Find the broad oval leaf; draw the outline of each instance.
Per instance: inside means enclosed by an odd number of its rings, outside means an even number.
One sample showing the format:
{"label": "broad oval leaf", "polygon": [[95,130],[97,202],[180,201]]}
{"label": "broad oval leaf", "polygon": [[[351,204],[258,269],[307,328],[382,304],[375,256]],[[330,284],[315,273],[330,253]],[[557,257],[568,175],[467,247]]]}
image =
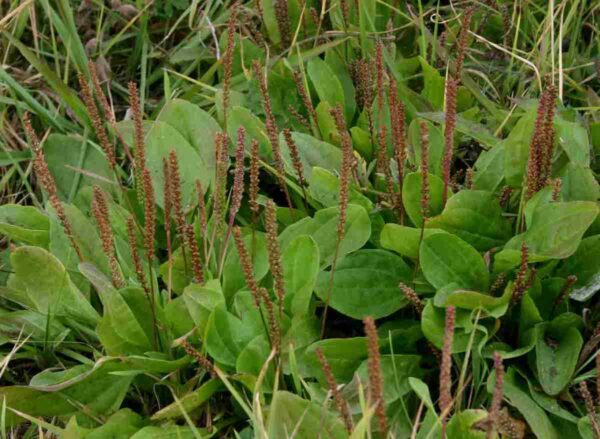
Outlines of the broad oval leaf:
{"label": "broad oval leaf", "polygon": [[307,71],[312,83],[316,90],[320,100],[327,102],[333,107],[339,104],[344,108],[346,119],[352,116],[349,112],[350,108],[345,108],[345,98],[343,88],[339,80],[327,63],[318,57],[314,57],[307,63]]}
{"label": "broad oval leaf", "polygon": [[435,287],[439,289],[453,283],[461,288],[479,291],[486,291],[489,283],[489,273],[483,259],[479,253],[467,243],[456,236],[449,234],[435,234],[424,239],[420,249],[420,261],[425,278]]}
{"label": "broad oval leaf", "polygon": [[347,256],[338,262],[333,278],[333,284],[331,284],[331,271],[321,272],[318,279],[316,290],[319,297],[326,302],[329,297],[330,306],[343,314],[356,319],[362,319],[367,316],[371,316],[376,319],[390,315],[407,304],[406,298],[400,293],[398,286],[400,282],[410,282],[412,278],[412,271],[400,257],[390,252],[382,250],[361,250]]}
{"label": "broad oval leaf", "polygon": [[47,247],[49,239],[49,231],[50,225],[48,217],[38,209],[32,206],[23,206],[15,204],[5,204],[0,207],[0,234],[8,236],[12,240],[26,244],[35,245],[42,247]]}
{"label": "broad oval leaf", "polygon": [[[286,228],[279,237],[281,248],[283,252],[292,240],[301,235],[310,235],[319,247],[320,262],[322,270],[332,264],[336,251],[337,239],[337,230],[339,218],[339,209],[334,207],[316,211],[314,218],[307,217],[300,220]],[[359,249],[368,241],[371,233],[371,222],[367,213],[360,205],[348,204],[343,237],[340,242],[338,252],[338,260],[347,254]]]}
{"label": "broad oval leaf", "polygon": [[[414,225],[420,227],[423,222],[421,209],[422,187],[422,177],[420,173],[416,172],[407,175],[404,180],[402,191],[402,198],[407,214]],[[444,182],[437,176],[429,173],[429,204],[428,217],[432,217],[440,213],[444,209],[443,196],[443,192]]]}
{"label": "broad oval leaf", "polygon": [[317,276],[319,269],[319,250],[315,241],[308,235],[301,235],[290,242],[282,256],[283,275],[286,294],[285,299],[286,308],[290,311],[293,316],[298,316],[307,315],[309,311],[310,301],[315,284],[317,280]]}
{"label": "broad oval leaf", "polygon": [[[421,229],[414,228],[392,223],[387,223],[383,228],[381,232],[380,242],[382,247],[386,249],[395,251],[402,256],[412,259],[417,259],[419,255],[419,247],[421,240]],[[448,233],[442,229],[427,228],[423,230],[423,238],[436,234],[443,233]]]}
{"label": "broad oval leaf", "polygon": [[504,244],[511,236],[511,228],[509,223],[502,215],[502,211],[496,199],[487,191],[462,190],[448,200],[441,215],[430,219],[425,227],[439,228],[458,236],[479,251],[485,251]]}

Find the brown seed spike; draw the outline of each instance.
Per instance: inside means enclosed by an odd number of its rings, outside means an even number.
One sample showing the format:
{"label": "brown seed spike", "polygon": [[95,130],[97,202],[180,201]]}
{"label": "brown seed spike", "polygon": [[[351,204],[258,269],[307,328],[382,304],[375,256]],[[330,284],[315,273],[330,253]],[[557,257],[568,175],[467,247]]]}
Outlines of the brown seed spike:
{"label": "brown seed spike", "polygon": [[186,352],[188,356],[192,357],[195,360],[205,369],[209,372],[212,378],[217,378],[217,374],[215,370],[214,366],[207,357],[196,349],[186,340],[181,340],[181,344]]}
{"label": "brown seed spike", "polygon": [[320,364],[330,391],[333,397],[338,411],[342,416],[345,428],[348,433],[351,433],[353,428],[352,418],[349,411],[347,402],[339,390],[330,365],[325,356],[321,348],[317,348],[315,353]]}
{"label": "brown seed spike", "polygon": [[317,118],[316,111],[312,103],[312,101],[306,89],[302,76],[301,72],[294,71],[293,74],[294,81],[298,92],[304,105],[306,108],[309,115],[312,119],[315,124],[317,122]]}
{"label": "brown seed spike", "polygon": [[278,29],[281,37],[281,41],[283,48],[289,48],[291,41],[291,27],[289,15],[288,10],[288,4],[287,0],[274,0],[274,4],[275,16],[277,24]]}
{"label": "brown seed spike", "polygon": [[258,199],[259,181],[260,162],[259,151],[259,144],[257,140],[253,138],[251,145],[251,153],[250,176],[250,181],[249,202],[250,208],[254,215],[259,211]]}
{"label": "brown seed spike", "polygon": [[223,57],[224,72],[223,87],[223,117],[225,125],[227,125],[228,113],[230,101],[232,68],[233,64],[235,40],[235,26],[237,21],[238,7],[236,3],[232,9],[228,22],[227,31],[227,43],[225,53]]}
{"label": "brown seed spike", "polygon": [[156,210],[153,185],[151,175],[149,170],[146,167],[142,172],[144,195],[144,244],[148,260],[152,261],[154,257],[154,244],[156,217]]}
{"label": "brown seed spike", "polygon": [[175,151],[171,150],[169,154],[169,163],[170,189],[172,197],[172,206],[178,233],[183,236],[185,223],[185,217],[183,209],[183,205],[181,189],[181,180],[177,155]]}
{"label": "brown seed spike", "polygon": [[382,436],[385,437],[387,433],[387,420],[385,412],[383,389],[383,378],[381,370],[379,346],[379,340],[377,334],[375,323],[373,318],[369,316],[363,320],[365,333],[367,337],[369,359],[368,364],[370,391],[370,399],[372,404],[375,404],[375,413],[378,423],[378,428]]}
{"label": "brown seed spike", "polygon": [[33,167],[36,175],[42,186],[48,195],[48,199],[73,249],[82,263],[84,260],[84,256],[75,238],[72,226],[67,216],[63,206],[59,198],[55,181],[49,169],[38,137],[32,126],[28,113],[23,114],[23,123],[25,131],[30,141],[34,156],[33,163]]}
{"label": "brown seed spike", "polygon": [[430,201],[429,170],[429,132],[427,123],[424,121],[420,121],[419,128],[420,126],[421,146],[421,162],[420,166],[421,176],[421,215],[424,222],[429,217]]}
{"label": "brown seed spike", "polygon": [[593,400],[591,394],[585,381],[581,381],[580,386],[580,392],[585,404],[586,410],[591,423],[594,434],[596,438],[600,438],[600,426],[598,423],[597,417]]}
{"label": "brown seed spike", "polygon": [[441,414],[442,432],[442,439],[446,438],[446,428],[447,420],[452,404],[452,394],[451,390],[452,382],[451,370],[452,366],[452,350],[455,326],[455,310],[454,306],[448,306],[446,311],[444,337],[443,341],[442,358],[440,369],[440,393],[439,402]]}
{"label": "brown seed spike", "polygon": [[340,182],[339,197],[339,216],[337,232],[339,243],[343,238],[346,220],[350,185],[350,181],[352,169],[353,156],[353,152],[351,140],[346,128],[344,116],[340,105],[339,104],[330,111],[334,119],[342,140],[342,158]]}
{"label": "brown seed spike", "polygon": [[277,173],[277,177],[280,187],[284,194],[289,208],[292,211],[293,207],[285,179],[285,168],[280,149],[278,131],[274,115],[273,114],[271,100],[268,92],[268,88],[266,78],[262,71],[259,61],[254,59],[253,66],[254,72],[259,84],[265,115],[265,124],[268,138],[272,148],[273,157]]}
{"label": "brown seed spike", "polygon": [[301,187],[303,188],[307,185],[304,177],[303,166],[297,146],[292,136],[290,128],[285,128],[283,131],[284,136],[290,155],[294,169],[295,170]]}
{"label": "brown seed spike", "polygon": [[260,304],[260,291],[254,275],[252,260],[245,246],[241,233],[241,229],[238,227],[234,227],[233,232],[234,240],[238,254],[239,259],[246,282],[249,289],[252,294],[256,308],[259,308]]}
{"label": "brown seed spike", "polygon": [[274,288],[278,301],[279,318],[281,319],[283,313],[283,309],[285,293],[283,277],[283,270],[281,264],[281,257],[278,239],[278,230],[276,214],[276,206],[272,200],[268,200],[266,208],[266,214],[265,225],[267,238],[268,258],[271,271],[274,281]]}
{"label": "brown seed spike", "polygon": [[407,284],[401,283],[400,282],[399,287],[406,297],[411,303],[419,315],[423,314],[422,313],[424,308],[423,304],[421,300],[418,296],[414,289],[410,288]]}
{"label": "brown seed spike", "polygon": [[519,270],[517,274],[512,295],[511,302],[513,305],[519,302],[527,289],[527,271],[528,267],[529,251],[527,245],[524,243],[522,243],[521,248],[521,261]]}
{"label": "brown seed spike", "polygon": [[444,137],[443,174],[444,187],[443,194],[443,202],[445,203],[448,197],[448,190],[450,183],[450,174],[453,155],[453,151],[454,133],[456,125],[457,105],[456,101],[457,97],[458,80],[449,76],[446,82],[445,97],[445,114]]}
{"label": "brown seed spike", "polygon": [[100,144],[110,166],[114,170],[116,167],[116,161],[113,147],[109,139],[105,129],[99,112],[86,79],[80,72],[78,78],[80,87],[83,97],[84,102]]}
{"label": "brown seed spike", "polygon": [[454,77],[459,83],[462,71],[468,39],[469,29],[472,18],[475,10],[474,7],[470,7],[465,10],[460,33],[458,39],[458,52],[455,64],[455,70]]}
{"label": "brown seed spike", "polygon": [[205,236],[207,232],[207,217],[206,206],[204,196],[204,192],[201,181],[196,179],[195,185],[198,199],[199,213],[199,218],[202,236]]}
{"label": "brown seed spike", "polygon": [[277,318],[275,314],[275,308],[273,302],[266,289],[261,287],[259,290],[259,294],[267,310],[267,316],[269,327],[269,335],[271,343],[272,348],[279,352],[281,348],[281,340],[280,327]]}
{"label": "brown seed spike", "polygon": [[230,227],[232,226],[243,199],[244,185],[244,162],[245,144],[246,132],[244,127],[239,127],[237,133],[236,160],[235,164],[234,177],[230,207],[229,220]]}
{"label": "brown seed spike", "polygon": [[190,250],[191,256],[192,268],[194,275],[194,281],[199,284],[203,284],[205,280],[204,276],[199,247],[197,242],[192,224],[184,224],[184,230],[187,246]]}
{"label": "brown seed spike", "polygon": [[486,438],[491,439],[493,438],[493,432],[498,423],[503,395],[504,375],[504,369],[501,356],[498,352],[494,352],[493,356],[494,360],[495,382],[491,406],[489,411]]}
{"label": "brown seed spike", "polygon": [[115,255],[114,241],[114,237],[110,223],[108,204],[105,193],[97,186],[93,187],[93,198],[91,210],[96,222],[100,235],[103,250],[108,259],[112,282],[116,288],[123,288],[124,282],[117,259]]}
{"label": "brown seed spike", "polygon": [[136,231],[136,227],[134,219],[130,216],[127,220],[127,225],[128,241],[136,275],[146,294],[149,294],[149,289],[147,285],[142,263],[138,250],[137,244]]}

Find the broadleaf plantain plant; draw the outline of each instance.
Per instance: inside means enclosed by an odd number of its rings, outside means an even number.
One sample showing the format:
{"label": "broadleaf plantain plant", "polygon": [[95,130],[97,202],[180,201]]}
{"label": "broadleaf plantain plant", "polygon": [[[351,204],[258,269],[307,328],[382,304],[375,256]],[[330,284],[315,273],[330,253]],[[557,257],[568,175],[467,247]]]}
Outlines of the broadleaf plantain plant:
{"label": "broadleaf plantain plant", "polygon": [[[210,112],[185,98],[167,95],[153,114],[147,114],[135,82],[129,83],[127,118],[118,118],[94,63],[80,67],[78,90],[89,117],[90,138],[57,133],[41,136],[45,120],[22,117],[42,206],[7,204],[0,207],[0,232],[9,239],[7,277],[2,281],[0,323],[3,346],[2,424],[18,435],[29,423],[60,437],[112,437],[401,438],[600,437],[592,380],[598,382],[600,328],[596,294],[600,286],[600,189],[591,165],[593,157],[587,131],[568,107],[559,104],[554,77],[540,79],[540,98],[518,102],[507,111],[476,88],[471,69],[465,69],[471,33],[489,35],[505,15],[504,9],[466,7],[440,43],[422,22],[420,37],[395,36],[398,29],[413,26],[414,12],[375,1],[341,1],[318,10],[317,1],[271,1],[232,6],[217,48],[221,57],[213,73],[219,78]],[[245,14],[258,14],[274,56],[245,34]],[[407,41],[419,46],[419,56],[408,57]],[[448,57],[449,38],[457,55]]]}

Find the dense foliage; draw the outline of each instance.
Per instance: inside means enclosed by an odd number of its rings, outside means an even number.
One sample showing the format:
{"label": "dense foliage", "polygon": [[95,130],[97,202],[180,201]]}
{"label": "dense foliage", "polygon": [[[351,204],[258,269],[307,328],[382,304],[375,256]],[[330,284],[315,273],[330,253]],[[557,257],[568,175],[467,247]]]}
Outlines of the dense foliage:
{"label": "dense foliage", "polygon": [[66,0],[12,3],[0,21],[6,63],[0,69],[2,166],[0,309],[1,395],[0,429],[8,437],[113,438],[450,438],[600,438],[600,355],[600,311],[596,294],[600,287],[600,217],[597,157],[600,153],[599,90],[597,6],[584,2],[437,2],[273,0],[242,2],[84,2],[74,7]]}

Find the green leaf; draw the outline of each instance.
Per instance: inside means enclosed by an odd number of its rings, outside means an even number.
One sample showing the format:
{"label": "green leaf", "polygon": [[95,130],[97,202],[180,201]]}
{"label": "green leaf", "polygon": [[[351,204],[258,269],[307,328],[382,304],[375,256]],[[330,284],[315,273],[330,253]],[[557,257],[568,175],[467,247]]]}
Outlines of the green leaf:
{"label": "green leaf", "polygon": [[423,74],[424,86],[421,94],[430,102],[434,110],[441,111],[443,107],[444,97],[444,79],[437,69],[429,65],[425,59],[419,56],[419,60]]}
{"label": "green leaf", "polygon": [[[486,439],[486,432],[479,425],[488,418],[488,412],[480,409],[469,409],[455,414],[448,423],[447,428],[447,439]],[[498,437],[495,431],[489,439]]]}
{"label": "green leaf", "polygon": [[599,209],[595,202],[573,201],[571,202],[555,202],[541,206],[535,211],[530,228],[522,235],[517,235],[506,244],[507,249],[517,250],[523,241],[526,243],[531,253],[547,259],[563,259],[572,255],[577,249],[584,233],[597,217]]}
{"label": "green leaf", "polygon": [[[154,349],[147,333],[142,326],[128,303],[124,297],[122,291],[114,290],[101,295],[104,307],[104,313],[102,318],[97,327],[97,333],[107,353],[113,356],[137,354],[141,354]],[[144,294],[142,290],[135,288],[129,289],[135,294],[142,295]]]}
{"label": "green leaf", "polygon": [[220,363],[234,368],[239,354],[250,341],[254,338],[255,334],[252,334],[239,318],[230,313],[222,305],[216,307],[212,312],[207,323],[206,336],[205,342],[207,350],[211,357]]}
{"label": "green leaf", "polygon": [[321,136],[325,141],[334,145],[339,145],[341,140],[340,135],[337,129],[334,118],[330,113],[333,107],[326,101],[321,101],[316,108],[317,122]]}
{"label": "green leaf", "polygon": [[501,143],[487,151],[482,151],[474,165],[473,187],[478,190],[486,190],[493,193],[497,191],[501,184],[504,178],[505,145]]}
{"label": "green leaf", "polygon": [[[385,404],[391,404],[410,392],[411,388],[408,381],[410,377],[419,378],[423,376],[423,370],[420,364],[421,357],[417,355],[399,355],[382,355],[380,363],[381,373],[383,380],[383,384],[384,400]],[[369,383],[369,360],[365,360],[359,367],[356,372],[363,383]]]}
{"label": "green leaf", "polygon": [[431,122],[420,119],[413,119],[409,126],[409,130],[408,135],[414,151],[413,163],[417,166],[421,163],[421,143],[420,122],[424,121],[427,124],[429,136],[429,170],[428,168],[429,173],[440,177],[442,173],[442,160],[444,149],[444,139],[441,130]]}
{"label": "green leaf", "polygon": [[198,106],[186,101],[179,99],[173,99],[168,102],[159,113],[157,120],[167,123],[177,130],[198,153],[203,161],[205,171],[211,175],[214,173],[215,165],[215,135],[223,130],[210,114],[203,110]]}
{"label": "green leaf", "polygon": [[94,309],[71,281],[64,267],[57,258],[42,248],[37,247],[23,246],[13,251],[11,255],[11,265],[15,273],[9,277],[8,286],[23,293],[32,302],[40,313],[63,317],[69,317],[89,325],[94,324],[98,319],[98,315]]}
{"label": "green leaf", "polygon": [[[319,249],[321,270],[332,264],[336,250],[337,240],[337,230],[339,218],[339,209],[334,207],[316,211],[314,218],[307,217],[300,220],[286,228],[279,237],[280,244],[282,251],[297,237],[301,235],[310,235],[317,244]],[[343,237],[339,245],[338,260],[347,254],[359,249],[368,241],[371,233],[371,223],[368,215],[364,208],[353,204],[349,204],[346,213],[346,219]]]}
{"label": "green leaf", "polygon": [[320,405],[301,398],[291,393],[283,391],[277,391],[274,395],[270,407],[268,419],[268,437],[273,438],[285,438],[290,436],[294,431],[297,438],[317,438],[338,439],[347,438],[348,436],[339,417],[327,411]]}
{"label": "green leaf", "polygon": [[317,295],[325,302],[329,296],[331,307],[345,315],[361,320],[367,316],[371,316],[376,319],[389,315],[406,305],[407,301],[398,288],[399,282],[410,282],[412,278],[412,271],[400,257],[390,252],[382,250],[370,250],[364,249],[351,254],[340,260],[337,265],[333,279],[333,286],[330,282],[331,272],[325,271],[320,273],[316,287]]}
{"label": "green leaf", "polygon": [[[331,144],[317,139],[304,133],[292,132],[292,138],[297,148],[300,160],[302,164],[304,177],[306,181],[311,181],[314,167],[323,168],[331,172],[339,170],[341,165],[341,150]],[[290,174],[297,175],[292,162],[290,151],[282,135],[280,137],[282,157]]]}
{"label": "green leaf", "polygon": [[597,201],[600,197],[600,186],[594,175],[593,171],[589,168],[580,164],[571,162],[564,167],[560,174],[562,183],[561,194],[564,201]]}
{"label": "green leaf", "polygon": [[503,245],[511,236],[511,228],[509,223],[502,215],[502,211],[497,201],[490,192],[484,191],[462,190],[448,200],[442,214],[429,220],[426,227],[442,229],[459,237],[479,251],[486,251],[494,247]]}
{"label": "green leaf", "polygon": [[[237,373],[242,374],[246,374],[250,377],[257,378],[261,373],[271,352],[271,346],[265,335],[259,335],[249,342],[240,353],[237,359],[236,366]],[[263,392],[272,391],[275,380],[276,369],[273,360],[267,370],[261,388],[256,389],[254,383],[250,386],[250,390]]]}
{"label": "green leaf", "polygon": [[210,379],[194,390],[186,394],[177,401],[172,403],[153,414],[151,418],[153,420],[161,420],[178,418],[183,417],[185,413],[189,414],[199,407],[217,392],[224,388],[223,383],[217,379]]}
{"label": "green leaf", "polygon": [[[227,128],[228,134],[234,145],[237,141],[237,132],[238,128],[243,127],[245,128],[247,137],[249,139],[256,139],[259,143],[259,155],[264,159],[270,159],[272,156],[272,150],[270,142],[268,138],[265,125],[260,119],[253,115],[253,113],[245,107],[233,106],[230,110],[228,115]],[[249,141],[246,145],[250,145]]]}
{"label": "green leaf", "polygon": [[13,204],[0,205],[0,234],[4,234],[12,240],[26,244],[47,247],[49,240],[49,230],[50,226],[48,217],[41,212],[37,208],[30,206],[24,206]]}
{"label": "green leaf", "polygon": [[344,108],[344,112],[347,119],[351,117],[350,108],[346,108],[344,92],[342,85],[327,63],[318,57],[310,59],[307,65],[307,72],[312,83],[315,88],[320,100],[328,102],[332,108],[339,104]]}
{"label": "green leaf", "polygon": [[85,439],[100,439],[109,437],[112,439],[128,439],[143,426],[143,421],[142,417],[128,408],[124,408],[111,415],[103,426],[96,428],[85,436]]}
{"label": "green leaf", "polygon": [[317,276],[319,269],[319,250],[315,241],[309,235],[301,235],[291,241],[285,250],[282,256],[282,261],[284,281],[286,293],[285,300],[286,308],[290,311],[293,316],[300,316],[308,314],[312,293],[317,280]]}
{"label": "green leaf", "polygon": [[529,149],[534,127],[535,111],[530,111],[520,118],[506,139],[499,143],[504,146],[504,174],[507,184],[514,188],[520,188],[522,184],[529,156]]}
{"label": "green leaf", "polygon": [[208,433],[206,429],[195,427],[194,428],[185,426],[171,425],[165,425],[161,426],[148,426],[141,429],[129,439],[197,439],[199,434],[201,438]]}
{"label": "green leaf", "polygon": [[595,235],[582,240],[576,252],[570,257],[564,261],[557,271],[557,275],[565,278],[570,275],[575,275],[577,279],[574,290],[570,296],[574,299],[580,301],[588,300],[600,287],[600,235]]}
{"label": "green leaf", "polygon": [[[321,203],[326,207],[330,207],[339,205],[339,193],[340,181],[338,177],[334,176],[331,172],[319,167],[314,167],[312,171],[312,175],[309,181],[309,188],[310,196]],[[358,190],[351,185],[348,197],[350,203],[362,206],[368,212],[373,211],[373,203]]]}
{"label": "green leaf", "polygon": [[[380,243],[383,248],[395,251],[402,256],[415,260],[419,257],[419,246],[421,239],[421,229],[414,228],[391,223],[387,223],[383,228],[381,232]],[[435,234],[448,233],[444,230],[431,228],[425,228],[423,231],[423,239]]]}
{"label": "green leaf", "polygon": [[591,147],[587,130],[580,123],[567,121],[561,117],[557,117],[555,121],[556,137],[560,146],[565,152],[571,162],[588,167],[590,163],[590,155]]}
{"label": "green leaf", "polygon": [[424,239],[420,249],[420,261],[425,278],[436,288],[440,289],[450,284],[454,283],[461,288],[479,291],[486,291],[489,283],[489,274],[483,259],[477,251],[467,243],[454,235],[446,234],[435,234]]}
{"label": "green leaf", "polygon": [[[155,202],[160,208],[164,208],[164,188],[163,159],[168,159],[172,149],[176,153],[180,172],[182,201],[184,206],[195,204],[197,197],[195,181],[200,180],[203,186],[208,187],[211,177],[209,163],[205,163],[196,149],[178,130],[168,123],[160,120],[144,123],[147,128],[145,136],[146,165],[151,174],[155,195]],[[126,141],[133,139],[133,127],[130,121],[119,123],[119,127]]]}
{"label": "green leaf", "polygon": [[[429,300],[424,308],[421,319],[421,329],[426,338],[438,349],[442,349],[445,330],[445,309],[434,306],[433,301]],[[452,353],[464,353],[469,345],[472,334],[465,331],[463,323],[466,321],[472,326],[470,319],[471,311],[461,310],[457,310],[457,322],[452,347]],[[482,335],[479,330],[474,337],[474,347],[483,339]]]}
{"label": "green leaf", "polygon": [[[247,251],[252,261],[254,278],[258,283],[267,274],[269,269],[266,242],[264,233],[253,231],[243,230],[243,241]],[[236,292],[245,287],[246,283],[240,262],[236,245],[231,245],[228,250],[223,271],[223,291],[227,300],[230,300]]]}
{"label": "green leaf", "polygon": [[58,195],[63,201],[72,201],[78,190],[85,186],[97,185],[106,191],[111,192],[116,189],[113,173],[105,157],[98,147],[92,145],[82,138],[53,133],[44,141],[42,146],[48,167],[56,183]]}
{"label": "green leaf", "polygon": [[320,381],[325,382],[325,378],[322,369],[322,367],[316,356],[316,350],[321,349],[331,367],[332,372],[335,378],[340,382],[350,382],[355,371],[368,356],[367,349],[367,340],[363,337],[356,337],[354,338],[336,338],[321,340],[314,343],[309,346],[306,351],[304,361],[307,376],[316,376]]}
{"label": "green leaf", "polygon": [[[544,439],[558,439],[557,432],[542,408],[533,401],[513,368],[510,368],[505,375],[504,385],[503,389],[505,399],[522,414],[530,428],[537,438]],[[493,384],[493,379],[488,380],[488,392],[492,394]]]}
{"label": "green leaf", "polygon": [[[422,176],[418,171],[407,175],[403,181],[402,196],[404,206],[409,217],[415,226],[421,227],[423,220],[421,212],[422,184]],[[437,176],[429,173],[429,208],[428,217],[432,217],[438,214],[442,211],[444,206],[443,201],[443,192],[444,182]]]}
{"label": "green leaf", "polygon": [[[545,331],[545,335],[538,338],[535,351],[536,355],[536,363],[538,378],[543,389],[546,393],[553,396],[558,394],[566,387],[570,384],[574,373],[581,348],[583,344],[583,339],[576,327],[569,327],[562,331]],[[547,328],[547,324],[543,323],[543,327],[542,331]]]}
{"label": "green leaf", "polygon": [[191,284],[185,288],[182,297],[190,316],[194,322],[200,334],[204,334],[209,318],[213,310],[220,305],[225,305],[225,298],[219,284],[218,280],[210,280],[203,285],[197,284]]}

